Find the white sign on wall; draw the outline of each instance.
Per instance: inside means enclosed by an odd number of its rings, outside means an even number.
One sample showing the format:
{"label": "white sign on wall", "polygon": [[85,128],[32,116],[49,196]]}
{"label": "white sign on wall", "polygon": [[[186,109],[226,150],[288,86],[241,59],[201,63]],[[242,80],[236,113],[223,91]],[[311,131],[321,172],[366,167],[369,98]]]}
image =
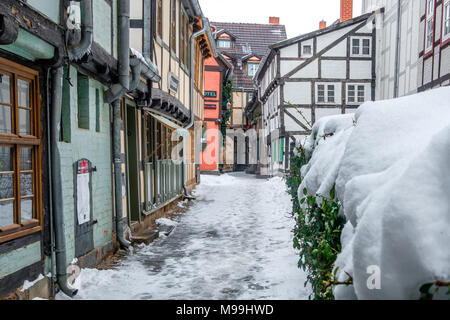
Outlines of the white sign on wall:
{"label": "white sign on wall", "polygon": [[81,225],[90,221],[90,186],[89,188],[90,181],[89,164],[87,160],[82,160],[78,162],[77,175],[77,208],[78,224]]}

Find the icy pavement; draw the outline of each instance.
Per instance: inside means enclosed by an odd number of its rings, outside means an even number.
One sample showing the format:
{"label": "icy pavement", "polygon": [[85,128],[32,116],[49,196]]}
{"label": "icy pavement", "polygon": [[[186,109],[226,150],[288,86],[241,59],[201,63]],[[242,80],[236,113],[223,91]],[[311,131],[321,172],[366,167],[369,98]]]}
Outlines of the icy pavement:
{"label": "icy pavement", "polygon": [[[310,292],[303,285],[307,276],[297,266],[298,256],[292,247],[292,231],[295,222],[290,215],[291,203],[284,182],[280,177],[269,180],[259,180],[243,174],[230,174],[219,176],[201,176],[202,182],[194,193],[197,198],[192,206],[181,216],[175,229],[170,236],[160,238],[149,246],[144,246],[135,253],[130,255],[114,270],[105,270],[83,269],[75,284],[79,291],[75,299],[236,299],[307,299]],[[57,298],[62,300],[66,298],[61,292]]]}

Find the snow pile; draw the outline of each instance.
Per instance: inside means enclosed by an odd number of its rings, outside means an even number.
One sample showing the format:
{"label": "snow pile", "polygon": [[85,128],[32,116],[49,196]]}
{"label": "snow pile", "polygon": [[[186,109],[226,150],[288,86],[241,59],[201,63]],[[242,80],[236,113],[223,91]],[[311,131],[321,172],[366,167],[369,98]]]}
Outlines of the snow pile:
{"label": "snow pile", "polygon": [[[367,103],[360,107],[355,116],[355,126],[348,126],[348,116],[325,118],[317,125],[316,132],[326,134],[326,128],[335,127],[333,135],[319,141],[320,137],[310,136],[308,148],[313,151],[310,162],[302,171],[304,181],[299,191],[306,187],[311,194],[318,193],[326,196],[335,182],[338,197],[342,203],[342,213],[348,221],[342,233],[342,251],[336,262],[339,280],[348,280],[347,272],[353,277],[354,287],[336,286],[335,295],[337,299],[418,299],[421,285],[438,280],[450,281],[450,198],[448,194],[450,187],[450,88],[441,88],[423,93],[394,100]],[[373,270],[379,270],[380,289],[369,285],[377,275]],[[446,290],[442,290],[442,298]]]}
{"label": "snow pile", "polygon": [[175,221],[171,220],[167,218],[160,218],[155,221],[155,222],[157,225],[164,226],[168,226],[173,227],[177,225],[178,223]]}
{"label": "snow pile", "polygon": [[35,280],[31,281],[25,280],[25,281],[22,287],[21,292],[23,292],[31,288],[40,281],[44,279],[44,277],[41,273]]}

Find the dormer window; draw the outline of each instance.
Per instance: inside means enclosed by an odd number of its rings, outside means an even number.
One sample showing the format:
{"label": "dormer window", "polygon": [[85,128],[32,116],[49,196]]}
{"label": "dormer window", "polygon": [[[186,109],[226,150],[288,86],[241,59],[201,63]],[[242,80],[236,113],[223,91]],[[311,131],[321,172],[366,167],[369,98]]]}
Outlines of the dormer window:
{"label": "dormer window", "polygon": [[231,40],[227,39],[219,39],[218,42],[218,48],[225,49],[231,49],[232,47],[232,45]]}
{"label": "dormer window", "polygon": [[249,77],[253,77],[256,73],[259,67],[259,63],[256,63],[252,62],[247,64],[247,76]]}

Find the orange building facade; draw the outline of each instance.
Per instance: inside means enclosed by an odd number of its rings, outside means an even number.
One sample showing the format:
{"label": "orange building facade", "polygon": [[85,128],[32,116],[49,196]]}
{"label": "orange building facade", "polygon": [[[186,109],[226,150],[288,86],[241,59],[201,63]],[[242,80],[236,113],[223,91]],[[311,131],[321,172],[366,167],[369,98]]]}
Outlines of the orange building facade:
{"label": "orange building facade", "polygon": [[202,141],[202,148],[200,169],[202,173],[219,173],[219,168],[221,153],[219,131],[220,133],[220,124],[222,116],[222,91],[224,78],[227,76],[231,66],[220,54],[218,57],[211,57],[205,60],[204,105],[204,123]]}

